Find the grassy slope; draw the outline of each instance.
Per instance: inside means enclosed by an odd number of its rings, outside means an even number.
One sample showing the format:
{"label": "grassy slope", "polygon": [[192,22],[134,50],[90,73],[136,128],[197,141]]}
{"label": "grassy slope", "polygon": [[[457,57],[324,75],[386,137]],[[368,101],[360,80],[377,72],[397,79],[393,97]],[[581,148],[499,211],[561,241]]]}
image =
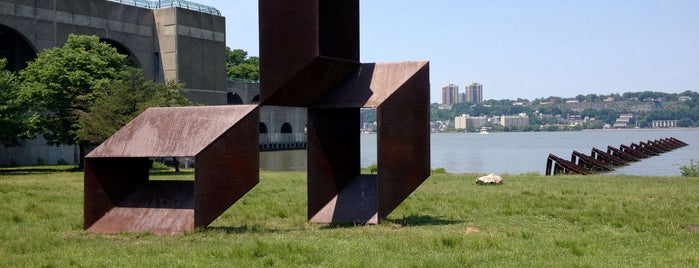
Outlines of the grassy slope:
{"label": "grassy slope", "polygon": [[699,178],[674,177],[670,178],[614,176],[568,176],[546,177],[535,175],[506,176],[504,186],[477,186],[474,182],[476,175],[433,175],[379,226],[331,226],[306,223],[306,206],[305,174],[262,172],[260,184],[206,229],[175,236],[157,236],[145,233],[112,235],[91,234],[82,231],[82,173],[45,170],[22,172],[0,170],[0,266],[106,266],[215,267],[279,265],[290,266],[460,266],[591,266],[699,266]]}

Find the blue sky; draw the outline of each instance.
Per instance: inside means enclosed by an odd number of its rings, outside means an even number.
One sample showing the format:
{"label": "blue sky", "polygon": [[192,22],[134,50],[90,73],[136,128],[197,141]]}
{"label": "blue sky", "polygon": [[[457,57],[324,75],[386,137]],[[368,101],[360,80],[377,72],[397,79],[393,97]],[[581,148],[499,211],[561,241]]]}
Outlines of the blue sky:
{"label": "blue sky", "polygon": [[[471,82],[483,83],[484,99],[532,99],[551,96],[573,97],[579,94],[605,94],[647,90],[677,93],[686,90],[699,91],[699,0],[652,1],[648,0],[591,0],[579,1],[555,0],[521,1],[407,0],[399,1],[377,0],[360,0],[361,62],[384,62],[418,60],[429,60],[431,75],[431,102],[441,102],[441,86],[450,83],[458,84],[462,93],[465,85]],[[227,47],[245,49],[251,55],[259,55],[257,8],[257,0],[196,0],[196,2],[216,7],[226,17],[227,31]]]}

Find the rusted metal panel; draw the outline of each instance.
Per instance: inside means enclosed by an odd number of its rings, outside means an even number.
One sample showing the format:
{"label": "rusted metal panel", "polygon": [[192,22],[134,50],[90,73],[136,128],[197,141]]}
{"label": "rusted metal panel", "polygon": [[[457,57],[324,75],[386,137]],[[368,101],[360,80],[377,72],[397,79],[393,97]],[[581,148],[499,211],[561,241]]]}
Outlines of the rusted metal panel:
{"label": "rusted metal panel", "polygon": [[[206,226],[255,185],[259,180],[258,126],[259,122],[259,111],[255,105],[235,106],[162,108],[149,109],[115,134],[108,143],[101,145],[86,158],[85,185],[84,228],[89,231],[103,233],[152,231],[159,234],[171,234]],[[195,172],[194,181],[148,181],[150,158],[140,156],[155,156],[159,157],[182,156],[195,156]],[[173,123],[182,118],[181,124],[168,125],[156,121]],[[141,139],[162,139],[146,144]],[[134,144],[143,146],[138,149]]]}
{"label": "rusted metal panel", "polygon": [[[314,104],[309,110],[309,168],[309,220],[313,222],[337,222],[376,223],[392,211],[429,176],[430,170],[429,135],[429,66],[427,62],[405,62],[397,63],[365,64],[361,69]],[[377,107],[378,130],[377,137],[377,151],[379,171],[376,180],[376,197],[366,198],[366,187],[368,178],[357,174],[360,168],[358,161],[358,146],[359,132],[355,129],[359,122],[359,107]],[[346,207],[348,200],[361,200],[361,209]],[[375,204],[372,212],[368,210],[371,204]],[[338,138],[347,140],[342,142]],[[345,157],[352,157],[348,161]]]}
{"label": "rusted metal panel", "polygon": [[84,225],[85,229],[91,226],[107,213],[110,210],[115,207],[140,187],[141,184],[147,182],[150,163],[149,158],[85,158],[84,181]]}
{"label": "rusted metal panel", "polygon": [[100,233],[141,232],[151,231],[156,234],[175,234],[194,229],[194,186],[192,181],[151,181],[143,183],[125,199],[103,215],[100,219],[86,230],[93,232]]}
{"label": "rusted metal panel", "polygon": [[353,180],[359,176],[360,168],[360,134],[357,128],[360,122],[359,108],[329,109],[320,109],[308,108],[308,131],[307,168],[308,180],[307,184],[308,206],[308,219],[314,222],[332,222],[332,217],[327,218],[331,213],[320,213],[326,217],[317,216],[322,209],[335,211],[335,208],[325,206],[334,198]]}
{"label": "rusted metal panel", "polygon": [[342,79],[359,66],[359,2],[355,0],[280,1],[268,0],[259,0],[260,49],[260,97],[262,105],[298,106],[307,107],[327,90],[333,84]]}
{"label": "rusted metal panel", "polygon": [[150,108],[138,116],[90,153],[86,157],[172,157],[193,156],[200,152],[214,140],[221,135],[237,122],[258,106],[252,105],[237,105],[235,106],[207,106],[185,107]]}
{"label": "rusted metal panel", "polygon": [[[422,79],[421,82],[429,85],[429,62],[423,61],[415,61],[413,62],[381,63],[371,63],[363,64],[345,80],[313,104],[314,108],[376,108],[386,101],[389,97],[402,88],[406,87],[406,83],[412,79]],[[417,77],[417,75],[427,73],[426,77]]]}
{"label": "rusted metal panel", "polygon": [[196,156],[195,169],[194,195],[195,227],[201,227],[206,226],[210,223],[256,185],[259,181],[259,134],[257,130],[259,125],[259,119],[258,108],[240,120],[232,127]]}
{"label": "rusted metal panel", "polygon": [[[374,79],[382,82],[372,82],[372,85],[393,84],[390,80],[403,80],[402,76],[394,76],[394,74],[401,74],[400,69],[409,69],[415,73],[403,82],[393,94],[377,106],[377,151],[379,208],[379,218],[385,218],[420,185],[430,176],[430,162],[429,101],[429,65],[425,62],[417,63],[407,63],[387,64],[389,72],[374,72]],[[378,71],[384,69],[377,67]],[[379,85],[373,88],[381,88]]]}

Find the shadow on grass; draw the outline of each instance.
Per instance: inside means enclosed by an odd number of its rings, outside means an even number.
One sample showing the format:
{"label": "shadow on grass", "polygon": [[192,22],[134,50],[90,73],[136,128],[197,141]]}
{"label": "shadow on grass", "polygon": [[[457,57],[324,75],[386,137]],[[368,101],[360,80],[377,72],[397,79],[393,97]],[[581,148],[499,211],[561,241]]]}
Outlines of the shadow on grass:
{"label": "shadow on grass", "polygon": [[237,227],[224,227],[220,226],[216,227],[207,227],[196,230],[199,232],[206,233],[216,233],[237,234],[249,234],[254,233],[258,234],[267,233],[277,233],[280,231],[276,229],[264,228],[257,226],[250,226],[245,225]]}
{"label": "shadow on grass", "polygon": [[445,219],[442,217],[435,217],[428,215],[409,215],[411,216],[404,217],[400,219],[386,219],[385,221],[395,224],[398,224],[404,226],[436,226],[449,225],[463,223],[463,220],[453,220]]}
{"label": "shadow on grass", "polygon": [[[465,221],[459,220],[448,220],[441,217],[435,217],[428,215],[409,215],[411,216],[404,217],[400,219],[384,219],[383,222],[405,226],[436,226],[458,224]],[[331,229],[352,228],[357,226],[361,226],[366,225],[359,223],[331,223],[324,226],[319,229]]]}
{"label": "shadow on grass", "polygon": [[7,167],[0,167],[0,175],[27,175],[48,174],[62,172],[83,172],[76,167],[78,166],[66,165],[61,165],[59,166],[39,166]]}

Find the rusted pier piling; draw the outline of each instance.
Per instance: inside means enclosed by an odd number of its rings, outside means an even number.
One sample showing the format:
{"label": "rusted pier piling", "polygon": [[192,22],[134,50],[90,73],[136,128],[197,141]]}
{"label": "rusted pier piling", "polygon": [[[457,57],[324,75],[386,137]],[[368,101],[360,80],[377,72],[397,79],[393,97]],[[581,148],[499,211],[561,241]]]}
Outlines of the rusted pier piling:
{"label": "rusted pier piling", "polygon": [[547,160],[545,175],[570,174],[578,174],[585,175],[600,172],[613,171],[615,166],[620,166],[646,158],[663,153],[689,145],[675,138],[671,137],[662,139],[650,140],[646,142],[633,143],[629,146],[622,144],[617,148],[611,146],[607,146],[607,152],[593,147],[590,156],[574,150],[569,161],[556,156],[550,153]]}

